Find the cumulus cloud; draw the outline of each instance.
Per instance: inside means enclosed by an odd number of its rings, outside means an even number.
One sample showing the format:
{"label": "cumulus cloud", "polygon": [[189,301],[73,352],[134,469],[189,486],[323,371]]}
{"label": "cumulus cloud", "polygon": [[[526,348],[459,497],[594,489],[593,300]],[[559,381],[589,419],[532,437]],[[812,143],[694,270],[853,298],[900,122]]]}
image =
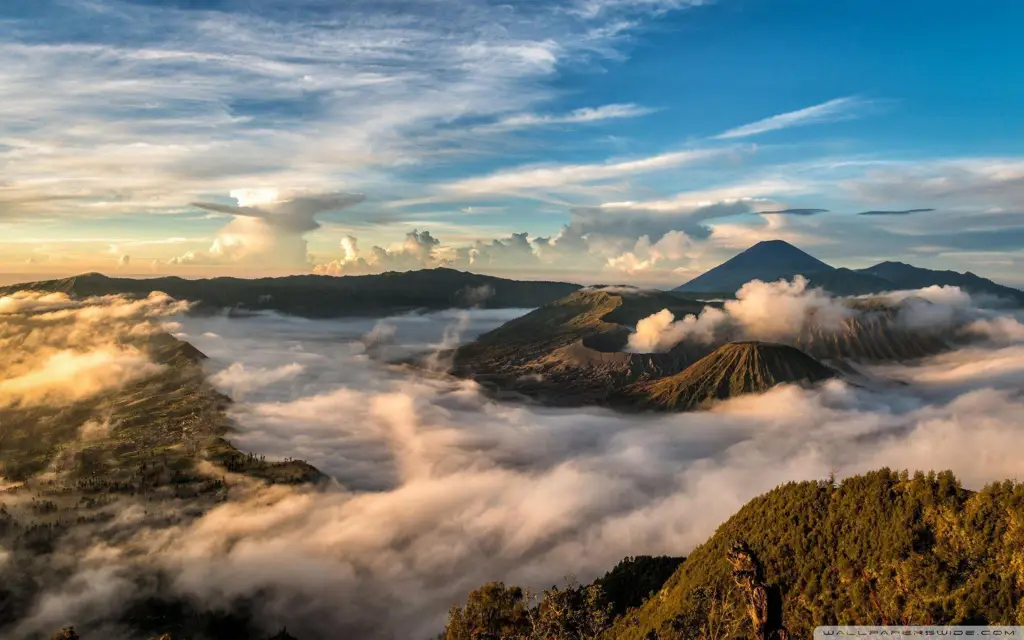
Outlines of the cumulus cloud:
{"label": "cumulus cloud", "polygon": [[527,232],[513,233],[506,237],[477,240],[469,244],[445,245],[427,232],[412,232],[401,245],[389,248],[374,247],[368,252],[361,250],[356,236],[347,235],[340,241],[341,257],[313,267],[315,273],[334,275],[375,273],[387,270],[404,270],[442,266],[482,271],[520,271],[524,269],[565,270],[609,276],[641,276],[649,280],[672,281],[680,278],[674,270],[694,268],[697,242],[709,239],[712,232],[709,222],[717,219],[754,213],[769,200],[761,198],[738,198],[709,202],[699,198],[734,194],[730,189],[719,193],[703,193],[661,202],[613,202],[591,207],[574,207],[570,213],[570,221],[553,236],[531,237]]}
{"label": "cumulus cloud", "polygon": [[[599,409],[565,410],[492,400],[473,383],[417,373],[369,358],[362,340],[372,321],[305,321],[270,315],[251,318],[187,318],[181,322],[200,348],[212,356],[213,371],[270,371],[292,362],[305,367],[297,376],[256,387],[232,409],[238,445],[276,457],[303,457],[336,476],[342,485],[314,491],[287,487],[247,487],[192,522],[161,529],[144,529],[116,543],[98,538],[70,563],[67,584],[40,599],[36,616],[15,629],[21,633],[53,629],[55,621],[75,620],[81,631],[98,626],[94,619],[149,589],[135,578],[144,571],[164,571],[166,588],[211,607],[229,609],[236,598],[258,598],[257,616],[269,629],[284,624],[299,637],[329,634],[361,638],[428,637],[440,630],[447,607],[484,582],[497,579],[535,587],[549,586],[571,572],[591,580],[624,556],[645,553],[686,554],[747,500],[783,482],[848,475],[884,465],[915,469],[951,468],[971,487],[1017,474],[1022,453],[1019,344],[985,344],[919,363],[872,370],[910,383],[877,391],[833,380],[813,390],[783,385],[766,394],[724,402],[701,414],[626,416]],[[431,348],[459,318],[453,314],[388,319],[395,331],[388,341]],[[489,312],[470,312],[468,338],[503,320]],[[777,286],[776,295],[808,295],[792,282]]]}
{"label": "cumulus cloud", "polygon": [[369,252],[362,252],[358,246],[358,238],[348,235],[341,240],[340,246],[344,254],[340,259],[314,266],[313,272],[320,275],[357,275],[387,271],[404,271],[441,266],[447,262],[436,252],[441,242],[427,231],[414,230],[406,234],[404,242],[397,247],[385,248],[374,245]]}
{"label": "cumulus cloud", "polygon": [[736,294],[736,299],[724,301],[722,309],[708,306],[698,315],[688,315],[677,322],[672,313],[666,309],[640,321],[628,341],[629,350],[640,352],[664,352],[684,340],[707,343],[722,339],[728,333],[735,339],[781,340],[796,336],[808,325],[828,330],[838,330],[845,319],[855,314],[854,310],[842,300],[834,298],[819,288],[809,288],[807,278],[798,276],[791,281],[781,280],[770,283],[754,280],[743,285]]}
{"label": "cumulus cloud", "polygon": [[207,251],[190,250],[167,261],[171,265],[237,263],[276,269],[303,269],[308,267],[306,234],[321,227],[316,215],[347,208],[365,200],[364,194],[339,193],[298,196],[284,199],[273,189],[238,190],[230,192],[237,204],[233,205],[205,202],[193,202],[194,207],[231,216],[231,221],[219,231]]}

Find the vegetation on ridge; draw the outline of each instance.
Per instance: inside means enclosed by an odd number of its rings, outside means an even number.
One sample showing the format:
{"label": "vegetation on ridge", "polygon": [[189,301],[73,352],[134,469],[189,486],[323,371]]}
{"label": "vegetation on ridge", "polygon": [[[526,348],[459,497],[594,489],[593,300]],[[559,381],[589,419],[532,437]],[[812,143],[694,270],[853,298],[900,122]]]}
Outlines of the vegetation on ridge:
{"label": "vegetation on ridge", "polygon": [[[835,624],[1024,624],[1024,484],[1009,481],[993,483],[976,492],[964,490],[951,472],[913,474],[882,469],[836,483],[831,480],[787,483],[751,501],[691,553],[657,593],[639,607],[627,610],[594,635],[553,635],[548,638],[601,638],[605,640],[680,640],[693,638],[731,640],[754,637],[746,596],[734,577],[736,540],[744,540],[759,562],[764,583],[781,598],[782,620],[792,638],[810,637],[815,626]],[[504,637],[527,639],[532,636],[515,634]]]}

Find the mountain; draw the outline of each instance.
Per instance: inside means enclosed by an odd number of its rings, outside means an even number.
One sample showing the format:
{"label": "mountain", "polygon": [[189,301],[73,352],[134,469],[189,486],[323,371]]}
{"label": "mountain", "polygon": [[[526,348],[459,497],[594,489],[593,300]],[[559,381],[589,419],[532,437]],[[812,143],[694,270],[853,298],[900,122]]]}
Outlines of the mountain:
{"label": "mountain", "polygon": [[573,406],[605,402],[611,392],[635,381],[675,374],[711,351],[710,347],[685,345],[666,353],[648,354],[623,352],[629,335],[638,321],[667,308],[679,317],[700,312],[705,304],[665,292],[610,288],[602,289],[588,288],[576,292],[510,321],[453,352],[453,374],[472,379],[493,390],[513,392],[542,400],[546,403]]}
{"label": "mountain", "polygon": [[1001,285],[970,272],[963,273],[947,270],[934,270],[917,267],[901,262],[886,261],[856,272],[887,281],[898,289],[916,289],[932,286],[956,286],[974,295],[988,295],[998,297],[1024,305],[1024,291]]}
{"label": "mountain", "polygon": [[224,277],[190,280],[177,277],[166,277],[147,279],[115,278],[96,273],[89,273],[68,278],[0,287],[0,295],[26,289],[67,293],[75,298],[115,294],[143,296],[154,290],[162,291],[175,298],[194,301],[199,312],[226,309],[249,311],[269,310],[312,318],[355,316],[378,316],[422,310],[441,310],[454,307],[515,308],[534,308],[579,290],[581,285],[560,282],[520,281],[481,275],[445,268],[403,272],[389,272],[377,275],[343,276],[300,275],[274,278],[247,279]]}
{"label": "mountain", "polygon": [[[686,297],[679,293],[587,288],[510,321],[451,352],[452,374],[473,379],[496,394],[509,393],[529,397],[546,404],[565,406],[604,404],[620,409],[651,408],[690,410],[703,406],[711,399],[763,391],[780,382],[816,381],[840,371],[855,373],[857,363],[904,362],[948,351],[954,342],[946,330],[907,329],[901,322],[898,310],[881,299],[850,299],[851,314],[829,330],[810,323],[783,345],[747,344],[726,345],[747,339],[725,326],[712,342],[685,340],[663,353],[635,353],[627,350],[629,337],[640,320],[666,309],[679,319],[717,305]],[[742,380],[734,390],[714,386],[711,381]],[[707,356],[700,369],[693,368]]]}
{"label": "mountain", "polygon": [[918,289],[931,286],[956,286],[973,295],[986,295],[1000,298],[1016,305],[1024,306],[1024,291],[1001,285],[970,272],[964,273],[926,269],[899,262],[885,262],[863,269],[834,268],[790,244],[780,240],[771,240],[758,243],[722,264],[678,287],[674,291],[689,293],[712,293],[723,296],[731,296],[744,284],[755,279],[768,282],[804,275],[812,287],[819,287],[836,296],[860,296],[899,290]]}
{"label": "mountain", "polygon": [[[607,593],[587,591],[601,586],[599,582],[584,590],[592,597],[576,599],[539,633],[528,614],[505,637],[529,640],[562,636],[551,630],[572,631],[580,620],[596,621],[597,632],[586,636],[612,640],[665,640],[683,638],[810,638],[818,625],[1018,625],[1024,623],[1023,563],[1024,559],[1024,484],[1011,481],[994,483],[976,492],[965,490],[950,472],[911,475],[884,469],[845,479],[787,483],[749,502],[688,555],[659,589],[653,589],[642,605],[611,617]],[[507,600],[470,598],[477,606],[474,620],[492,621],[509,609]],[[466,629],[462,610],[453,609],[453,613],[445,637],[451,640],[476,637],[480,627]],[[534,610],[542,616],[564,602],[567,589],[547,591]],[[633,577],[637,585],[649,586],[652,574]]]}
{"label": "mountain", "polygon": [[790,244],[779,239],[760,242],[720,265],[695,278],[674,290],[691,293],[734,292],[750,280],[759,279],[766,282],[792,278],[797,275],[808,276],[813,273],[832,271],[832,267]]}
{"label": "mountain", "polygon": [[725,344],[676,375],[633,385],[626,392],[644,407],[673,410],[689,410],[708,406],[712,402],[751,393],[762,393],[779,384],[788,383],[812,383],[834,377],[836,373],[798,349],[787,345],[750,341]]}

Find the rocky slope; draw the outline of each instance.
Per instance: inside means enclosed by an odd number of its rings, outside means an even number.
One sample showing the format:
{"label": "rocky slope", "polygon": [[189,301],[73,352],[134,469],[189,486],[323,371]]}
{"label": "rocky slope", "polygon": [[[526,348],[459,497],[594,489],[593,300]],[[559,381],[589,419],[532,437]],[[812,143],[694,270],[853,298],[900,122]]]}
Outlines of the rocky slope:
{"label": "rocky slope", "polygon": [[[851,299],[852,314],[833,329],[810,324],[783,345],[727,348],[695,370],[696,363],[726,343],[742,341],[744,336],[722,333],[713,343],[685,340],[664,353],[635,353],[624,350],[637,321],[666,308],[678,319],[688,314],[699,314],[706,304],[693,298],[661,292],[630,292],[584,289],[509,322],[454,352],[453,374],[474,379],[496,393],[522,394],[547,404],[571,406],[605,404],[622,409],[641,407],[689,410],[706,406],[711,399],[763,391],[780,382],[814,382],[841,372],[855,372],[857,363],[904,362],[948,351],[952,343],[944,331],[910,330],[901,324],[897,310],[875,299]],[[720,375],[725,380],[747,380],[730,391],[717,388],[709,381]],[[723,370],[705,370],[712,363]]]}
{"label": "rocky slope", "polygon": [[752,393],[762,393],[777,385],[785,383],[815,383],[837,375],[834,371],[797,349],[786,345],[758,342],[737,342],[724,345],[678,374],[651,381],[634,384],[624,390],[621,397],[625,401],[632,401],[644,408],[667,410],[691,410],[709,406],[712,402]]}
{"label": "rocky slope", "polygon": [[623,352],[631,328],[641,319],[666,308],[679,315],[699,312],[704,303],[661,292],[584,289],[509,322],[455,351],[453,373],[463,377],[470,377],[495,390],[525,394],[550,404],[577,405],[604,402],[612,391],[632,382],[678,373],[710,351],[709,347],[685,345],[666,353],[644,354]]}

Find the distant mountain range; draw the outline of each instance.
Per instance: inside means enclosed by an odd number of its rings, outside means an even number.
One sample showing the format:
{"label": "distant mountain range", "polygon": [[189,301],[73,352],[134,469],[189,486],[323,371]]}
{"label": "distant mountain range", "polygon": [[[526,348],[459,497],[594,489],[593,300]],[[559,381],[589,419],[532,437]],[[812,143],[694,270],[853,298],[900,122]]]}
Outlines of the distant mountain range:
{"label": "distant mountain range", "polygon": [[956,286],[974,295],[991,295],[1024,306],[1024,292],[994,282],[971,273],[926,269],[895,261],[886,261],[868,268],[855,270],[832,267],[783,240],[770,240],[758,243],[720,265],[676,288],[677,292],[694,293],[734,294],[743,284],[756,279],[767,282],[803,275],[811,284],[839,296],[872,294],[897,290],[916,289],[936,285]]}
{"label": "distant mountain range", "polygon": [[436,268],[405,272],[391,272],[375,275],[337,277],[314,275],[300,275],[272,278],[245,279],[228,277],[190,280],[178,277],[164,277],[148,279],[116,278],[96,273],[89,273],[68,278],[12,285],[0,288],[0,295],[23,289],[62,292],[78,297],[118,294],[145,295],[154,290],[162,291],[175,298],[193,301],[198,311],[222,309],[245,311],[276,311],[309,318],[356,316],[380,316],[413,311],[476,307],[489,308],[534,308],[558,299],[580,289],[581,285],[561,282],[521,281],[481,275],[445,268]]}

